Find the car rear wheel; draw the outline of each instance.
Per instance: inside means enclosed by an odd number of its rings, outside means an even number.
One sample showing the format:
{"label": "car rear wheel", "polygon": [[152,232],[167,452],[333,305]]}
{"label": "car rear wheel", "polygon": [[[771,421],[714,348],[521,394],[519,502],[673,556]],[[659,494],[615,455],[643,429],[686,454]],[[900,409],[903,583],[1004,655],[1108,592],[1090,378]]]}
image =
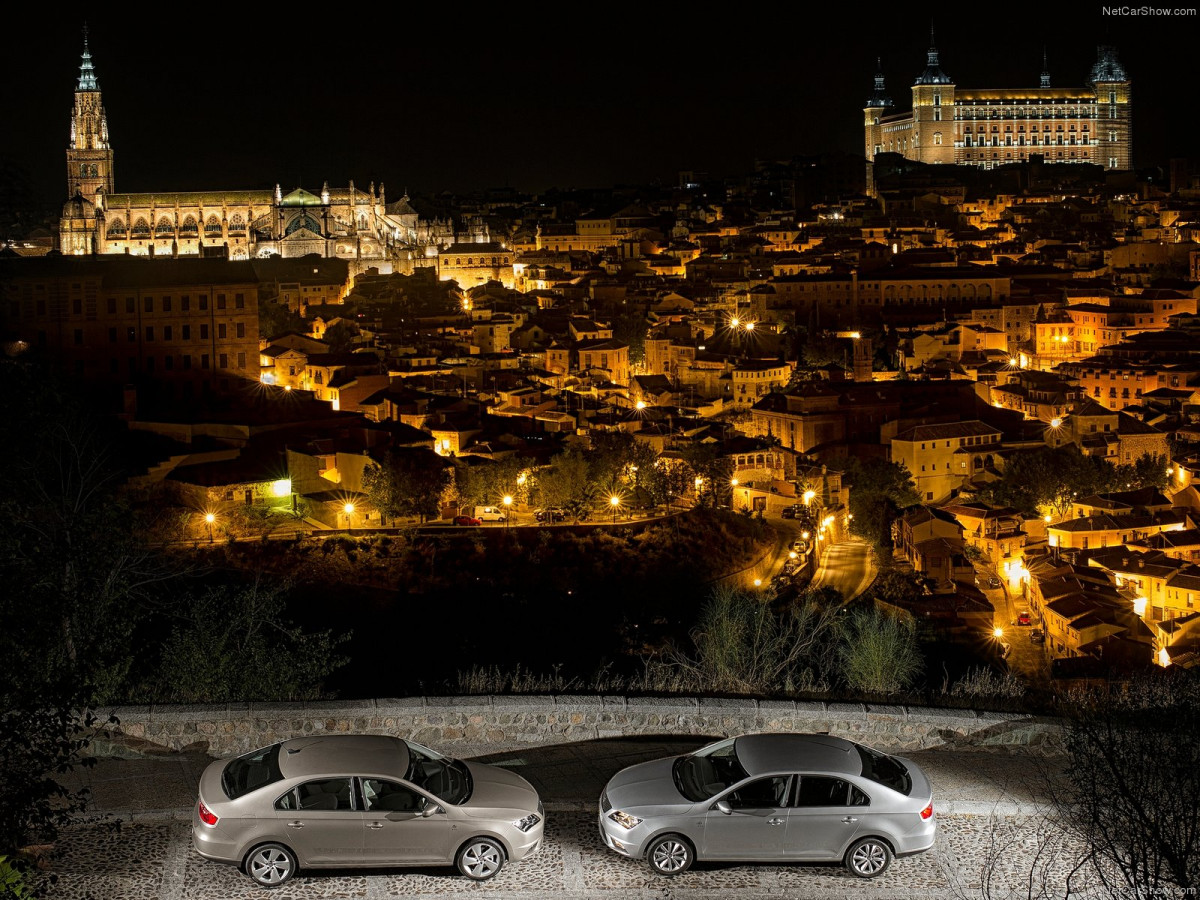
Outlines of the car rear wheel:
{"label": "car rear wheel", "polygon": [[845,859],[845,865],[850,872],[862,878],[873,878],[882,874],[889,866],[892,855],[890,847],[883,840],[876,838],[864,838],[854,843],[847,852]]}
{"label": "car rear wheel", "polygon": [[686,872],[691,866],[694,860],[694,852],[687,840],[676,834],[667,834],[653,840],[647,849],[647,859],[651,868],[658,874],[666,876],[674,876]]}
{"label": "car rear wheel", "polygon": [[288,881],[295,873],[297,867],[296,858],[292,851],[282,844],[270,843],[255,848],[245,859],[245,872],[259,885],[265,887],[277,887]]}
{"label": "car rear wheel", "polygon": [[473,880],[482,881],[492,878],[503,868],[505,855],[503,848],[494,840],[487,838],[476,838],[465,844],[459,851],[456,858],[456,866],[463,875]]}

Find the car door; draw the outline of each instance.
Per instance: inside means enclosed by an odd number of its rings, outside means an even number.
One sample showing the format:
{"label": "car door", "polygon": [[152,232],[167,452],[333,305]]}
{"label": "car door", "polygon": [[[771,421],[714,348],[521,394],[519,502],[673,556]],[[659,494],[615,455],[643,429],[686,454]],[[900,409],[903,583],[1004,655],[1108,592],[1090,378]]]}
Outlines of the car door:
{"label": "car door", "polygon": [[801,774],[797,777],[788,814],[784,854],[786,858],[797,860],[839,860],[864,823],[869,801],[863,792],[843,779],[824,775]]}
{"label": "car door", "polygon": [[[733,790],[714,798],[705,817],[701,857],[705,859],[728,860],[775,860],[782,857],[788,816],[787,801],[790,776],[778,775],[759,778],[744,782]],[[716,807],[722,800],[731,811],[725,813]]]}
{"label": "car door", "polygon": [[[451,844],[456,835],[445,807],[409,785],[397,781],[374,778],[360,778],[360,783],[364,805],[363,824],[364,858],[371,864],[403,865],[448,862],[455,848]],[[429,805],[436,806],[437,811],[427,816],[423,813]]]}
{"label": "car door", "polygon": [[274,813],[282,839],[296,852],[302,865],[317,866],[337,866],[361,863],[363,848],[362,811],[356,808],[350,776],[307,781],[279,798],[274,805]]}

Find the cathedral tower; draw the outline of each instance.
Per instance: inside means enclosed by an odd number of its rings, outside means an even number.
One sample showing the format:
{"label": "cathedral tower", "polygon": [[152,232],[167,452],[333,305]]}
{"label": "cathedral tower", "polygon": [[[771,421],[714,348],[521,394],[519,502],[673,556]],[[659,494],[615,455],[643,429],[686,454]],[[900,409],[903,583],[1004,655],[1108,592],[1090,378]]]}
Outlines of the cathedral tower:
{"label": "cathedral tower", "polygon": [[913,114],[911,144],[913,152],[909,157],[927,163],[953,164],[955,160],[954,145],[954,113],[955,85],[952,79],[941,70],[932,26],[926,68],[917,78],[912,89]]}
{"label": "cathedral tower", "polygon": [[113,168],[113,152],[109,143],[106,119],[99,86],[92,63],[85,30],[84,44],[71,123],[70,140],[67,152],[68,176],[68,198],[78,195],[101,206],[99,194],[112,194],[114,189]]}

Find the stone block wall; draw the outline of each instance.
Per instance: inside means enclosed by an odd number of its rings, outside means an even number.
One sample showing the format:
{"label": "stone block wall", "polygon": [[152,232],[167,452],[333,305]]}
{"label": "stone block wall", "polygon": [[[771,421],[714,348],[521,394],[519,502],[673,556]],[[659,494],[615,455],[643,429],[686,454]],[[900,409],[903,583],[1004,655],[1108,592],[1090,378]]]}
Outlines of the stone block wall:
{"label": "stone block wall", "polygon": [[95,742],[96,755],[121,755],[201,749],[213,756],[228,756],[290,738],[327,733],[370,733],[403,736],[455,756],[606,738],[692,735],[718,737],[765,731],[827,732],[897,754],[947,745],[961,748],[1012,745],[1054,752],[1060,745],[1060,728],[1053,720],[1018,714],[872,704],[678,697],[566,696],[429,697],[297,703],[249,703],[218,705],[127,707],[112,710],[120,722],[108,739]]}

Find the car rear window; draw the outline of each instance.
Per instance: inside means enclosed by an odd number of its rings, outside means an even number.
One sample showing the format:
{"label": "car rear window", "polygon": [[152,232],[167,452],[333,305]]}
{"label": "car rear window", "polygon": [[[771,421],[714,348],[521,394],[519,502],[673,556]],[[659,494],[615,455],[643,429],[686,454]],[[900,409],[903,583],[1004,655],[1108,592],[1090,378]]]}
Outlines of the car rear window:
{"label": "car rear window", "polygon": [[855,745],[862,761],[862,776],[906,795],[910,795],[912,788],[912,780],[905,766],[898,760],[860,745]]}
{"label": "car rear window", "polygon": [[278,764],[280,745],[276,744],[269,747],[251,752],[233,760],[226,766],[222,774],[222,786],[229,799],[234,800],[267,785],[282,780],[283,776]]}

